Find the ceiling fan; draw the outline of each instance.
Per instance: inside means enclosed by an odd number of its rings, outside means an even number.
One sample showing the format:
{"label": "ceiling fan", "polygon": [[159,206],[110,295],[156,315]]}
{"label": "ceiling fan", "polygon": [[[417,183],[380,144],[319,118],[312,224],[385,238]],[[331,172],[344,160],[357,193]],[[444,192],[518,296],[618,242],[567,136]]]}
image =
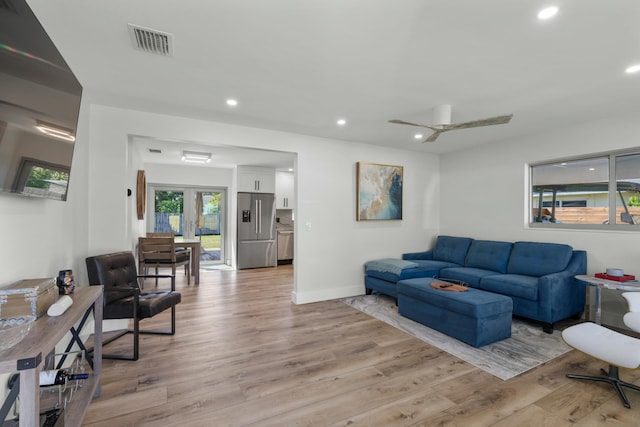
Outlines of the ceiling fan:
{"label": "ceiling fan", "polygon": [[435,108],[433,114],[433,121],[435,124],[431,125],[417,124],[397,119],[389,120],[390,123],[408,125],[427,128],[434,132],[422,142],[433,142],[438,138],[441,133],[452,130],[494,125],[509,123],[514,114],[499,116],[460,123],[451,123],[451,105],[442,105]]}

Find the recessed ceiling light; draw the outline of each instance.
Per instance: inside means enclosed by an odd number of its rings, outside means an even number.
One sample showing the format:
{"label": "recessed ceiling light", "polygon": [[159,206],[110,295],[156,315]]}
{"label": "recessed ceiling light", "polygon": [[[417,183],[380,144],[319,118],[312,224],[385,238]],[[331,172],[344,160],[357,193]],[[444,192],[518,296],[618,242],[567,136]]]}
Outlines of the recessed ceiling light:
{"label": "recessed ceiling light", "polygon": [[595,171],[595,168],[592,167],[587,170],[591,171]]}
{"label": "recessed ceiling light", "polygon": [[417,133],[419,134],[415,134],[414,137],[416,139],[421,139],[423,138],[423,134]]}
{"label": "recessed ceiling light", "polygon": [[554,6],[550,6],[540,11],[537,16],[539,20],[546,20],[551,18],[555,16],[558,12],[558,7]]}
{"label": "recessed ceiling light", "polygon": [[632,74],[635,73],[640,72],[640,64],[636,64],[634,65],[630,66],[624,71],[628,74]]}
{"label": "recessed ceiling light", "polygon": [[227,99],[226,102],[227,105],[230,106],[234,107],[238,105],[238,101],[235,99]]}
{"label": "recessed ceiling light", "polygon": [[337,125],[342,126],[346,125],[346,120],[344,119],[338,119],[337,121]]}

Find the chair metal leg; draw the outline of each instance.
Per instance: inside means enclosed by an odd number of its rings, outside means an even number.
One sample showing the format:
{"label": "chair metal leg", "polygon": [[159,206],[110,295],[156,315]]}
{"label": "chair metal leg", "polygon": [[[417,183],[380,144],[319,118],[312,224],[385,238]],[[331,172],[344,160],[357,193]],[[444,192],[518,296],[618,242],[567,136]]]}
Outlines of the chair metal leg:
{"label": "chair metal leg", "polygon": [[600,382],[610,383],[620,398],[623,404],[626,408],[630,408],[630,404],[622,387],[626,387],[635,390],[640,391],[640,386],[623,381],[619,377],[619,369],[617,366],[609,365],[609,370],[608,372],[601,368],[601,372],[604,376],[599,377],[595,376],[589,376],[573,374],[566,374],[567,378],[586,380]]}

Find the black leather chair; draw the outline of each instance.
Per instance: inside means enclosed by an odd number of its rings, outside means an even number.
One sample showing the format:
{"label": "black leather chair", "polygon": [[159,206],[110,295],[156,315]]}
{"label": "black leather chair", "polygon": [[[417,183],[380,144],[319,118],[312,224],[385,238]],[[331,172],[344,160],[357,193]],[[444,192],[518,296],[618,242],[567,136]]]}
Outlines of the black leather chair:
{"label": "black leather chair", "polygon": [[[102,355],[105,359],[138,360],[139,356],[139,334],[156,334],[171,335],[175,334],[175,307],[181,300],[181,294],[175,291],[175,275],[137,275],[136,262],[132,252],[118,252],[85,258],[90,285],[104,285],[104,298],[103,319],[133,319],[133,330],[126,330],[119,334],[104,341],[103,346],[128,333],[133,333],[133,356],[127,356],[111,354]],[[139,326],[140,320],[152,317],[169,308],[171,309],[171,326],[170,331],[140,331]],[[171,283],[171,288],[166,290],[156,290],[152,292],[141,292],[138,281],[145,278],[169,279]]]}

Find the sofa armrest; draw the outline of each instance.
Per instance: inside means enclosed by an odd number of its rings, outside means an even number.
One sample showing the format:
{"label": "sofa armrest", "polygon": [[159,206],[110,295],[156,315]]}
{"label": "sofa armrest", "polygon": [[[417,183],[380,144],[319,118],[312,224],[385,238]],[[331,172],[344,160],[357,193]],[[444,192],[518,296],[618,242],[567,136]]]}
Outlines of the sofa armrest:
{"label": "sofa armrest", "polygon": [[586,274],[586,251],[574,251],[571,259],[566,269],[560,272],[550,274],[539,277],[539,292],[540,310],[543,312],[548,311],[548,318],[559,320],[583,311],[586,302],[585,291],[585,285],[576,280],[574,276],[582,274]]}
{"label": "sofa armrest", "polygon": [[405,260],[432,260],[433,258],[433,252],[432,250],[428,250],[428,251],[409,253],[402,254],[402,259]]}

